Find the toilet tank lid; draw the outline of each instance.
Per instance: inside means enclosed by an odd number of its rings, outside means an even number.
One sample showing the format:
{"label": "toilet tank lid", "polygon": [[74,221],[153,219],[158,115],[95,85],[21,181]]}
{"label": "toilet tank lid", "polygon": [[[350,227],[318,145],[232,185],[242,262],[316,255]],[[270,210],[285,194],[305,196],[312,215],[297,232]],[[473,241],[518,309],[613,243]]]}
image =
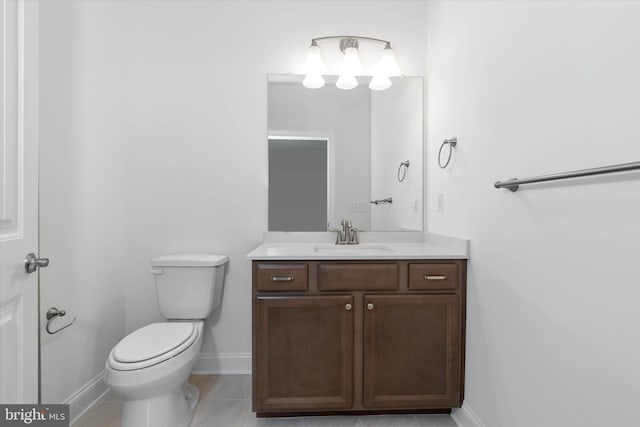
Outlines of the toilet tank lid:
{"label": "toilet tank lid", "polygon": [[228,259],[227,255],[200,253],[179,253],[177,254],[172,254],[155,257],[151,260],[151,265],[154,267],[169,267],[167,266],[176,267],[208,267],[219,266],[226,263]]}

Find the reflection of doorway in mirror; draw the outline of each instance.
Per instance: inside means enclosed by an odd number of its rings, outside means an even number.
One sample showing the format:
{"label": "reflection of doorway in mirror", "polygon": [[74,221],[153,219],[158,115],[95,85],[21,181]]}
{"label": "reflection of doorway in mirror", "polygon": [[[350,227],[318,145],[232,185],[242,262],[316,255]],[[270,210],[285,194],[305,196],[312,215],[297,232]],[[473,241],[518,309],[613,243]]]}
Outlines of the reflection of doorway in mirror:
{"label": "reflection of doorway in mirror", "polygon": [[329,218],[330,204],[328,195],[329,181],[329,139],[300,136],[270,136],[268,141],[269,167],[269,206],[268,227],[269,231],[326,231]]}

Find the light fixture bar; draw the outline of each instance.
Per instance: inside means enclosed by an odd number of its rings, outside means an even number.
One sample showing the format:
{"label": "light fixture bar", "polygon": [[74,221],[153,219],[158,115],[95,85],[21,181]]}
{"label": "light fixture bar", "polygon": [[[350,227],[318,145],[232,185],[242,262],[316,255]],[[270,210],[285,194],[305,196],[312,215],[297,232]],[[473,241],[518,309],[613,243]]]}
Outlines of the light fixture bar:
{"label": "light fixture bar", "polygon": [[383,43],[389,46],[390,48],[390,42],[386,40],[376,38],[361,36],[354,36],[346,35],[342,36],[327,36],[310,39],[314,42],[325,40],[338,39],[346,39],[363,40],[367,40],[379,42]]}

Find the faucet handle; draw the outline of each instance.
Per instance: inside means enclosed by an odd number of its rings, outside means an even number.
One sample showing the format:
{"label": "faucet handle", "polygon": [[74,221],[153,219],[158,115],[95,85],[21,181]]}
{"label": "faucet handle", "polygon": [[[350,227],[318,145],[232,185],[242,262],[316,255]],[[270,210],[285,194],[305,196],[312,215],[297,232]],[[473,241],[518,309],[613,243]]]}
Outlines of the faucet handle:
{"label": "faucet handle", "polygon": [[344,232],[344,230],[340,228],[328,228],[328,231],[331,232],[336,232],[336,239],[335,243],[336,245],[341,244],[345,241]]}
{"label": "faucet handle", "polygon": [[359,244],[359,232],[363,232],[366,231],[365,229],[361,228],[351,228],[351,235],[352,235],[351,239],[351,243],[356,245]]}

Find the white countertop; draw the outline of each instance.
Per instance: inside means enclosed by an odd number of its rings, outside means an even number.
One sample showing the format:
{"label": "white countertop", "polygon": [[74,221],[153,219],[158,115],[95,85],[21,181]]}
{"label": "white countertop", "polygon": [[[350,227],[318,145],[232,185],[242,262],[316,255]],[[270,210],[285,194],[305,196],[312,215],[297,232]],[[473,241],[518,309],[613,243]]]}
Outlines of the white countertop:
{"label": "white countertop", "polygon": [[[248,254],[247,258],[251,260],[378,260],[401,259],[468,259],[468,244],[462,245],[456,243],[468,241],[440,236],[436,236],[432,239],[427,236],[424,241],[418,242],[414,241],[408,242],[386,241],[377,242],[370,240],[359,245],[335,245],[321,238],[317,241],[307,242],[294,241],[288,242],[275,239],[277,241],[266,241]],[[453,245],[449,245],[448,238],[456,241]]]}

